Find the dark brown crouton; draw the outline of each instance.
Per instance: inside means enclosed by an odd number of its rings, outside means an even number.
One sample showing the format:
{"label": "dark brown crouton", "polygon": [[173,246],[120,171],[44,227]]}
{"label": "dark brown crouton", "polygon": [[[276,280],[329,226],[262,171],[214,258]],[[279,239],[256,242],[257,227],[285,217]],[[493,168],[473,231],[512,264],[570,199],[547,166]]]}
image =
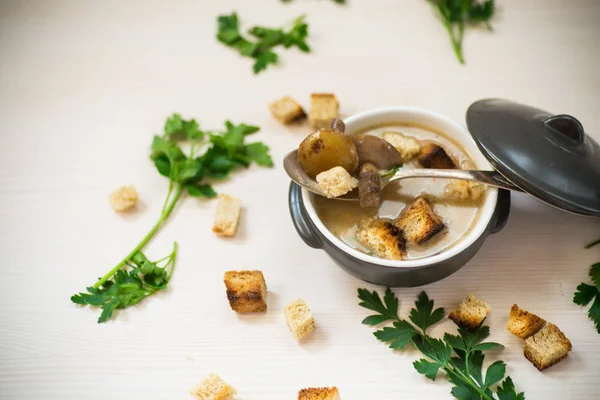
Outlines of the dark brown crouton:
{"label": "dark brown crouton", "polygon": [[376,256],[387,259],[400,260],[406,258],[406,241],[401,230],[393,224],[391,220],[385,219],[368,219],[360,222],[356,235],[357,241],[373,252]]}
{"label": "dark brown crouton", "polygon": [[452,159],[441,146],[433,143],[430,143],[423,146],[421,153],[418,160],[420,164],[423,168],[446,169],[455,169],[456,165]]}
{"label": "dark brown crouton", "polygon": [[227,295],[231,308],[238,313],[265,312],[267,308],[266,299],[266,285],[262,271],[227,271],[224,276],[224,280],[227,290]]}
{"label": "dark brown crouton", "polygon": [[421,196],[405,209],[395,221],[395,225],[402,229],[405,237],[410,244],[423,244],[444,229],[444,225],[440,217],[436,215],[428,201]]}

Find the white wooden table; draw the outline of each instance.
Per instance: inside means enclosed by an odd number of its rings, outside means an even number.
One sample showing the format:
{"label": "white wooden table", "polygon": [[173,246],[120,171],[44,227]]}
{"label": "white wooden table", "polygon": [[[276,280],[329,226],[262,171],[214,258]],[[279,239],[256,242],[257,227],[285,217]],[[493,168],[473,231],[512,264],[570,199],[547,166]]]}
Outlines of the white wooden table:
{"label": "white wooden table", "polygon": [[[464,41],[467,66],[458,65],[445,32],[425,1],[351,0],[345,8],[328,1],[297,0],[289,5],[276,1],[5,1],[0,1],[0,363],[0,399],[187,399],[189,389],[210,372],[217,372],[239,390],[241,400],[294,399],[300,387],[338,385],[344,400],[387,399],[448,399],[451,386],[443,377],[432,383],[413,370],[414,350],[396,354],[374,339],[371,329],[359,323],[367,313],[357,305],[356,288],[374,288],[341,271],[324,252],[307,248],[295,233],[286,208],[288,182],[280,159],[308,133],[308,127],[284,128],[269,116],[267,102],[290,94],[306,105],[312,91],[330,91],[339,95],[344,115],[382,105],[412,105],[430,108],[462,122],[469,103],[484,97],[506,97],[558,113],[570,113],[580,118],[590,135],[600,141],[600,3],[595,0],[501,1],[493,32],[469,30]],[[523,195],[515,195],[509,223],[501,233],[490,237],[475,258],[452,277],[424,287],[437,304],[450,309],[472,290],[495,309],[489,319],[493,340],[507,345],[497,356],[508,362],[508,372],[528,399],[598,399],[600,387],[600,338],[584,310],[571,302],[577,284],[586,280],[590,263],[600,260],[598,249],[583,251],[584,242],[600,237],[599,221],[565,214]],[[122,312],[110,323],[97,325],[98,310],[78,308],[68,299],[110,269],[135,245],[157,218],[168,185],[148,159],[150,141],[172,111],[198,119],[204,128],[219,128],[225,119],[256,124],[263,128],[256,138],[268,143],[277,162],[274,169],[251,168],[216,186],[216,190],[240,197],[244,205],[240,233],[232,240],[219,239],[210,231],[216,202],[186,198],[146,251],[153,257],[166,254],[175,239],[180,243],[180,257],[169,290]],[[310,25],[312,54],[281,50],[281,65],[253,77],[250,62],[215,41],[216,16],[236,9],[243,24],[280,25],[305,12]],[[509,308],[515,302],[560,326],[575,346],[567,360],[541,374],[522,357],[522,342],[505,330]],[[269,285],[268,312],[264,315],[238,316],[228,308],[222,278],[224,270],[262,269]],[[298,345],[286,328],[281,307],[297,297],[304,297],[314,311],[319,331],[303,345]],[[119,216],[110,209],[107,196],[113,188],[132,182],[140,191],[143,205],[135,215]],[[421,288],[397,289],[404,317]],[[433,329],[436,335],[455,328],[447,321]]]}

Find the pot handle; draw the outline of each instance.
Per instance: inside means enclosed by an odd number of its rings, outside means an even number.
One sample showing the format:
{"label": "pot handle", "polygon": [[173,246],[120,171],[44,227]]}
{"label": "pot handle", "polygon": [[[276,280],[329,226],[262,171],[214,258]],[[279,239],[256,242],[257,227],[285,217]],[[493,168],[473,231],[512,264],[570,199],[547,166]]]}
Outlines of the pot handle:
{"label": "pot handle", "polygon": [[493,224],[490,233],[493,234],[500,232],[505,226],[508,220],[510,212],[511,200],[511,196],[510,191],[503,189],[498,189],[498,198],[496,207],[493,218]]}
{"label": "pot handle", "polygon": [[310,225],[310,219],[304,208],[300,186],[291,181],[288,198],[290,214],[296,230],[303,241],[309,246],[316,249],[322,248],[323,244],[314,232]]}

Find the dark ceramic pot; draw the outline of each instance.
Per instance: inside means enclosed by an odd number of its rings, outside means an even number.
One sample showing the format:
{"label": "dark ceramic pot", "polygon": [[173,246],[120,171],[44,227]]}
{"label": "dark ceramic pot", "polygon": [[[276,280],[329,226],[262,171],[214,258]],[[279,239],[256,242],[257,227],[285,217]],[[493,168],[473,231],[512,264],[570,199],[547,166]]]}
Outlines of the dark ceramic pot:
{"label": "dark ceramic pot", "polygon": [[[299,235],[307,245],[313,248],[322,249],[342,268],[353,275],[365,281],[391,287],[409,287],[420,286],[440,280],[454,273],[469,261],[479,249],[489,234],[497,233],[506,225],[510,211],[510,192],[493,188],[487,190],[486,198],[480,209],[480,215],[469,233],[450,248],[438,254],[413,260],[386,260],[365,254],[347,245],[327,230],[317,215],[312,204],[313,195],[292,182],[289,191],[289,206],[292,220]],[[352,134],[381,124],[417,124],[444,133],[460,144],[469,153],[479,169],[492,169],[464,127],[438,114],[425,110],[401,107],[389,107],[360,113],[345,120],[347,134]]]}

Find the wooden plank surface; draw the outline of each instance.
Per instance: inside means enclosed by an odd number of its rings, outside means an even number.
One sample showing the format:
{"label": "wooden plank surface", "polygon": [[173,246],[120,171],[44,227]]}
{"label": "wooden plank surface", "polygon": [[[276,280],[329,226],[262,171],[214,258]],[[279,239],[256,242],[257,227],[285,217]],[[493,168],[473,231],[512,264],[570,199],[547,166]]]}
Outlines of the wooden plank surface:
{"label": "wooden plank surface", "polygon": [[[469,30],[464,41],[467,66],[457,64],[445,32],[425,1],[352,0],[344,7],[329,1],[298,0],[288,5],[275,1],[0,1],[0,254],[0,399],[159,399],[188,398],[188,390],[210,372],[218,372],[238,389],[242,400],[294,399],[300,387],[337,384],[344,399],[450,399],[450,386],[443,377],[432,383],[416,373],[411,363],[419,356],[413,349],[397,354],[378,342],[360,321],[367,314],[357,306],[356,288],[370,286],[341,271],[324,252],[307,248],[296,234],[289,218],[286,199],[288,183],[280,159],[308,133],[307,126],[285,129],[269,116],[266,104],[282,95],[292,95],[306,105],[312,91],[332,91],[338,95],[345,115],[382,105],[410,105],[430,108],[463,123],[466,106],[482,97],[506,97],[552,111],[577,115],[593,138],[600,141],[600,3],[595,0],[502,1],[494,22],[494,32]],[[598,249],[583,251],[583,244],[600,236],[599,221],[561,213],[524,195],[514,195],[510,221],[502,232],[490,237],[475,258],[449,279],[424,287],[440,306],[451,308],[472,290],[491,304],[491,338],[507,346],[493,357],[507,361],[509,373],[528,399],[594,399],[599,397],[600,338],[584,311],[570,300],[579,282],[586,281],[589,264],[600,259]],[[80,309],[68,300],[119,261],[155,222],[168,186],[147,158],[151,138],[172,111],[198,119],[205,128],[218,128],[226,118],[263,127],[256,137],[270,145],[277,165],[272,169],[251,168],[216,186],[216,190],[240,197],[244,205],[240,233],[232,240],[218,239],[210,230],[216,202],[186,198],[148,248],[149,255],[165,255],[175,239],[180,243],[180,258],[169,290],[119,314],[114,322],[97,325],[98,310]],[[215,40],[216,16],[236,9],[243,24],[279,25],[305,12],[310,26],[312,55],[282,50],[280,66],[254,77],[249,62]],[[560,326],[575,346],[568,359],[541,375],[522,356],[523,343],[505,330],[509,307],[515,302]],[[221,277],[225,270],[262,269],[269,285],[269,311],[264,315],[238,316],[228,309]],[[307,343],[298,346],[286,328],[281,307],[297,297],[304,297],[314,311],[319,330]],[[141,191],[142,208],[131,216],[114,215],[106,198],[113,188],[131,182]],[[397,289],[404,317],[420,289]],[[454,328],[450,321],[434,328],[434,335]]]}

